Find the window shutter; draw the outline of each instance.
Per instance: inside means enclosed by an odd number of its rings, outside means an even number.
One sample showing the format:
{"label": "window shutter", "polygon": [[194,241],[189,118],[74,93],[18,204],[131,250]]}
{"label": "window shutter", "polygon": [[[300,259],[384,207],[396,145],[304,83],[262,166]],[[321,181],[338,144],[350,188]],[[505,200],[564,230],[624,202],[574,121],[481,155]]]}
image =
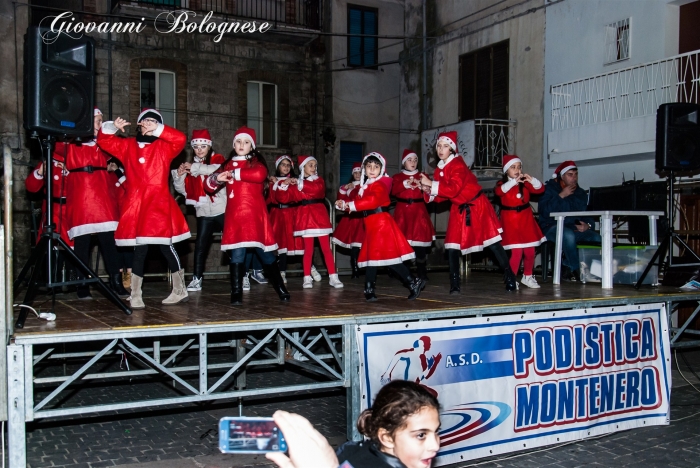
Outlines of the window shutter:
{"label": "window shutter", "polygon": [[[371,37],[364,37],[364,65],[368,66],[377,65],[377,38]],[[370,35],[377,35],[377,14],[373,11],[363,11],[364,16],[363,21],[364,29],[363,34]]]}
{"label": "window shutter", "polygon": [[498,44],[493,47],[492,74],[492,93],[491,110],[490,117],[496,119],[508,119],[509,63],[509,44],[507,42]]}
{"label": "window shutter", "polygon": [[[352,66],[358,66],[362,64],[362,37],[348,37],[348,63]],[[348,34],[362,34],[362,13],[359,9],[348,9]]]}
{"label": "window shutter", "polygon": [[476,52],[476,79],[475,102],[475,119],[491,117],[490,113],[491,93],[491,51],[489,47]]}

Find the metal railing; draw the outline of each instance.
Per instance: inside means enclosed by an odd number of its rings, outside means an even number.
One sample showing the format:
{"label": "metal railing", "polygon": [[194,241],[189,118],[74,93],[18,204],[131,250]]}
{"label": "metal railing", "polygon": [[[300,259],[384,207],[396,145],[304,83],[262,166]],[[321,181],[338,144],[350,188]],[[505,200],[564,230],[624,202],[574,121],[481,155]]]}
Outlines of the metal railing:
{"label": "metal railing", "polygon": [[632,66],[607,73],[551,86],[551,106],[552,130],[559,130],[593,124],[655,114],[659,105],[671,102],[699,103],[700,86],[700,50],[698,50],[656,61]]}
{"label": "metal railing", "polygon": [[516,150],[516,121],[512,120],[484,119],[475,119],[474,142],[474,163],[473,168],[480,169],[501,169],[503,156],[506,154],[514,154]]}
{"label": "metal railing", "polygon": [[233,17],[245,19],[263,20],[269,22],[295,26],[316,30],[322,30],[322,0],[317,0],[112,0],[112,10],[120,6],[145,6],[159,9],[186,10],[198,13],[203,12],[213,12],[216,16]]}

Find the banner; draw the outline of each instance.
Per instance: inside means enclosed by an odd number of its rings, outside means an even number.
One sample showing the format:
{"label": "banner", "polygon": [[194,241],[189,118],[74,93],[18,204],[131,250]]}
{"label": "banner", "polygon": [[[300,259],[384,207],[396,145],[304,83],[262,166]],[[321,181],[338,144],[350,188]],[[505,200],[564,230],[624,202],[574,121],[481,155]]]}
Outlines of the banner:
{"label": "banner", "polygon": [[356,337],[360,354],[360,375],[363,410],[370,405],[383,384],[398,379],[416,381],[438,395],[441,407],[441,447],[433,466],[441,465],[575,440],[636,427],[668,424],[671,381],[667,317],[664,303],[461,319],[358,326]]}

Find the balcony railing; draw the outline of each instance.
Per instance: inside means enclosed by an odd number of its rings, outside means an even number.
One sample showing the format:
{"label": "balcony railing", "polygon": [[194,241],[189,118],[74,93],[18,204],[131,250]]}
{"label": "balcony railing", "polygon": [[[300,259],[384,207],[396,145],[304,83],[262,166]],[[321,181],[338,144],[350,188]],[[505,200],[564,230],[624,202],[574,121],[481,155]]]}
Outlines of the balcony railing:
{"label": "balcony railing", "polygon": [[122,5],[151,7],[163,10],[174,10],[181,9],[196,12],[212,12],[216,15],[244,19],[259,20],[316,30],[322,30],[322,0],[112,0],[112,9]]}
{"label": "balcony railing", "polygon": [[671,102],[681,102],[698,103],[700,83],[700,50],[638,65],[583,79],[555,85],[551,87],[552,117],[552,130],[560,130],[587,125],[655,114],[659,105]]}
{"label": "balcony railing", "polygon": [[514,154],[516,141],[516,121],[510,120],[482,119],[476,119],[474,122],[475,126],[474,131],[474,163],[472,167],[476,169],[501,169],[504,154]]}

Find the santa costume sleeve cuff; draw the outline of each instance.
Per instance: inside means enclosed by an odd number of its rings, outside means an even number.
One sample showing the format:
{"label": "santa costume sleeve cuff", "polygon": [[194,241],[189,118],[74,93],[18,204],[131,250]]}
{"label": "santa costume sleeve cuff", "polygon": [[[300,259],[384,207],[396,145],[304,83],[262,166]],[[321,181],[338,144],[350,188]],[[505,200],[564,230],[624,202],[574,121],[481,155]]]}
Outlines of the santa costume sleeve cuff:
{"label": "santa costume sleeve cuff", "polygon": [[538,178],[532,177],[532,181],[531,183],[534,189],[538,189],[542,187],[542,183],[537,179]]}
{"label": "santa costume sleeve cuff", "polygon": [[241,170],[240,168],[238,168],[233,171],[234,180],[238,181],[241,181]]}
{"label": "santa costume sleeve cuff", "polygon": [[501,189],[503,193],[506,193],[518,183],[518,179],[509,179],[509,181],[503,184],[502,183]]}
{"label": "santa costume sleeve cuff", "polygon": [[118,179],[117,186],[118,186],[122,184],[126,181],[126,179],[125,175],[123,175]]}
{"label": "santa costume sleeve cuff", "polygon": [[407,189],[411,189],[412,187],[410,185],[409,179],[407,179],[403,181],[403,186]]}
{"label": "santa costume sleeve cuff", "polygon": [[160,137],[165,127],[164,126],[162,123],[159,123],[157,127],[153,132],[153,136],[158,137]]}
{"label": "santa costume sleeve cuff", "polygon": [[347,207],[350,212],[358,211],[357,210],[355,206],[355,202],[353,201],[352,201],[347,204]]}
{"label": "santa costume sleeve cuff", "polygon": [[431,185],[431,189],[430,193],[431,197],[434,197],[438,195],[439,182],[437,181],[433,181]]}
{"label": "santa costume sleeve cuff", "polygon": [[36,169],[35,169],[33,174],[36,179],[41,180],[43,179],[43,175]]}
{"label": "santa costume sleeve cuff", "polygon": [[112,135],[117,133],[118,129],[115,125],[113,121],[107,121],[102,124],[101,131],[106,134]]}
{"label": "santa costume sleeve cuff", "polygon": [[218,174],[216,173],[211,175],[206,179],[206,185],[212,190],[214,190],[218,188],[218,186],[223,184],[226,182],[220,181],[219,182],[217,178]]}

